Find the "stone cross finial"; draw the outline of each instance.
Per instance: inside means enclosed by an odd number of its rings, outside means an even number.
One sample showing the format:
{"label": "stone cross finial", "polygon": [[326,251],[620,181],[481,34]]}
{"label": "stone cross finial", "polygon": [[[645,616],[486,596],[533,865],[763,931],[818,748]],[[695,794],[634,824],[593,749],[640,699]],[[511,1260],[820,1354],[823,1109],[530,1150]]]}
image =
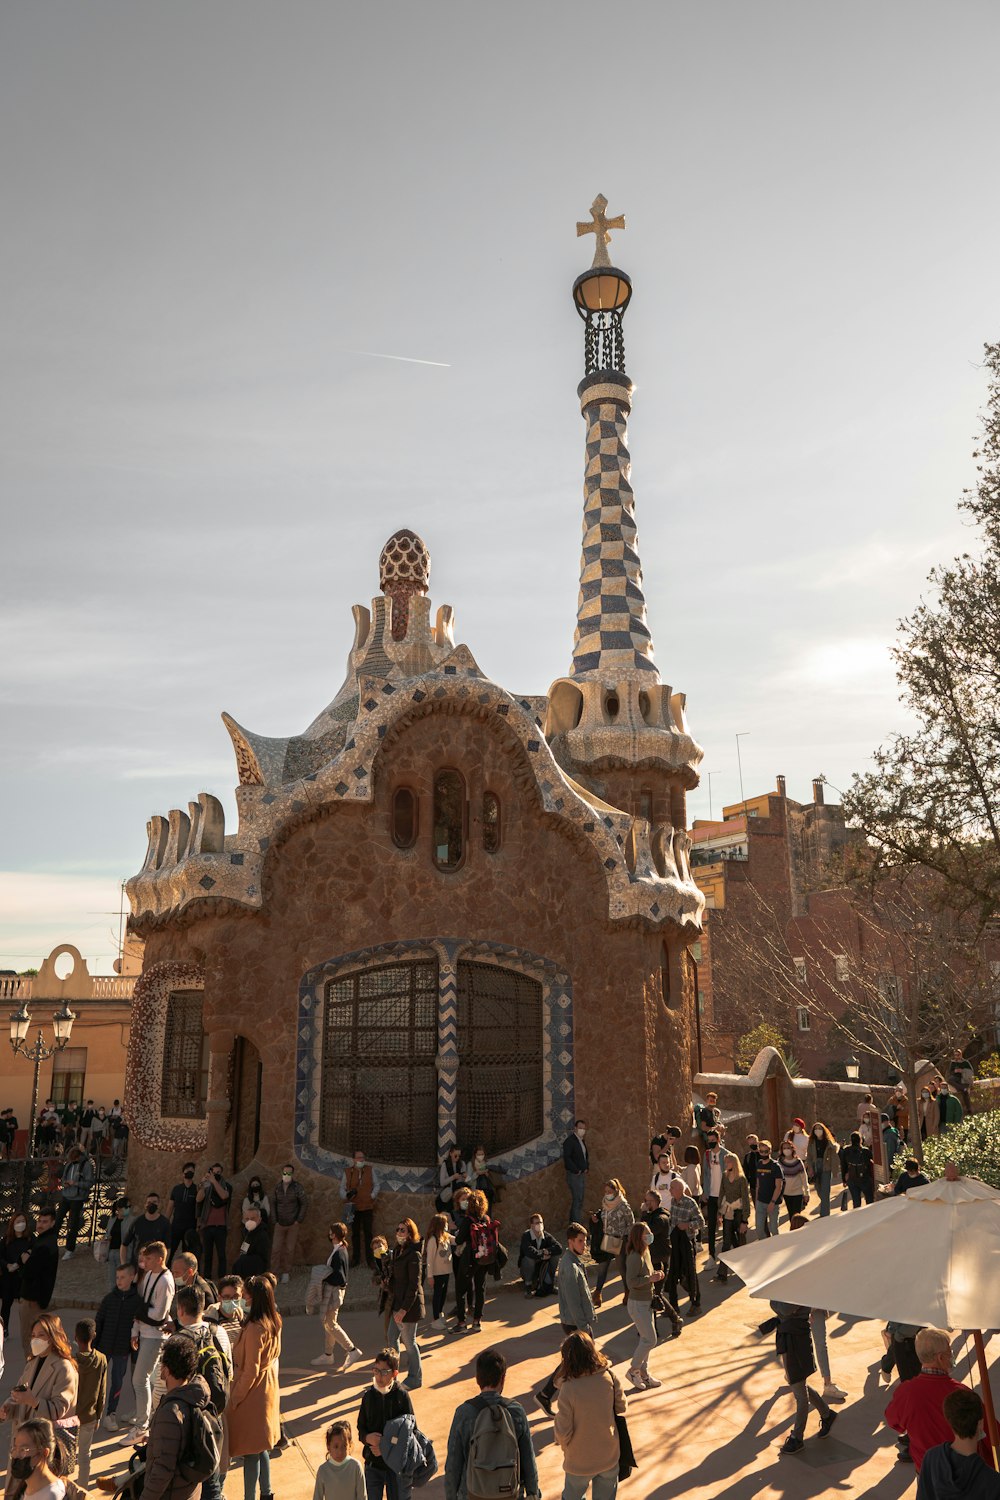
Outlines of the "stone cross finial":
{"label": "stone cross finial", "polygon": [[588,233],[594,233],[596,241],[594,259],[591,267],[611,266],[607,248],[611,241],[610,229],[625,229],[625,219],[623,214],[609,219],[604,215],[609,201],[600,193],[595,199],[591,207],[592,223],[577,222],[576,228],[578,237]]}

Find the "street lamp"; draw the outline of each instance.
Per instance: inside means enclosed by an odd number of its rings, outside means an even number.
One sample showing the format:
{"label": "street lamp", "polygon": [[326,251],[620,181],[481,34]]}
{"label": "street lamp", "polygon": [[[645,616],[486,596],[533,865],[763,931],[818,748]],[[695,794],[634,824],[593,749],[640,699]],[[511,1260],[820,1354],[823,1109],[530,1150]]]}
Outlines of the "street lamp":
{"label": "street lamp", "polygon": [[67,1046],[76,1017],[65,1000],[60,1009],[53,1013],[52,1022],[55,1043],[46,1046],[41,1025],[38,1029],[36,1040],[30,1047],[25,1044],[31,1024],[31,1018],[24,1000],[19,1010],[12,1014],[10,1020],[10,1041],[13,1052],[23,1056],[34,1063],[33,1086],[28,1141],[29,1155],[34,1156],[36,1119],[38,1100],[40,1063]]}
{"label": "street lamp", "polygon": [[854,1083],[858,1082],[860,1077],[860,1066],[857,1058],[852,1056],[845,1061],[845,1070],[848,1081]]}

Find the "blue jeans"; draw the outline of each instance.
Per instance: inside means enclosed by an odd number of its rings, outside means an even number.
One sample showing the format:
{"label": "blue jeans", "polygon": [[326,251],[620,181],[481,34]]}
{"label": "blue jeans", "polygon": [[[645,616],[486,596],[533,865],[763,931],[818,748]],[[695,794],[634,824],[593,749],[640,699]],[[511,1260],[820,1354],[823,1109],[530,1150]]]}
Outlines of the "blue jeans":
{"label": "blue jeans", "polygon": [[769,1235],[777,1235],[780,1199],[778,1205],[758,1200],[755,1204],[755,1227],[758,1238],[763,1238]]}
{"label": "blue jeans", "polygon": [[584,1500],[589,1488],[593,1500],[615,1500],[618,1487],[618,1468],[617,1463],[613,1468],[592,1477],[582,1477],[565,1474],[562,1500]]}
{"label": "blue jeans", "polygon": [[107,1399],[106,1414],[116,1413],[129,1361],[129,1355],[125,1355],[111,1355],[108,1360],[109,1370],[107,1385]]}
{"label": "blue jeans", "polygon": [[831,1171],[820,1171],[815,1174],[814,1184],[817,1190],[820,1204],[820,1217],[826,1217],[830,1215],[830,1196],[832,1175]]}
{"label": "blue jeans", "polygon": [[368,1463],[365,1467],[365,1481],[367,1500],[380,1500],[384,1496],[389,1500],[411,1500],[412,1492],[412,1482],[408,1476],[398,1476],[389,1470],[381,1470]]}
{"label": "blue jeans", "polygon": [[265,1451],[261,1453],[245,1455],[243,1459],[244,1491],[245,1500],[254,1500],[259,1479],[261,1496],[271,1495],[270,1455]]}
{"label": "blue jeans", "polygon": [[570,1222],[581,1222],[583,1213],[586,1187],[586,1174],[566,1171],[566,1178],[567,1184],[571,1197]]}
{"label": "blue jeans", "polygon": [[403,1388],[407,1390],[413,1390],[422,1386],[422,1363],[416,1335],[418,1326],[416,1322],[405,1322],[400,1325],[392,1318],[389,1327],[389,1343],[391,1348],[398,1348],[401,1344],[408,1354],[406,1379]]}

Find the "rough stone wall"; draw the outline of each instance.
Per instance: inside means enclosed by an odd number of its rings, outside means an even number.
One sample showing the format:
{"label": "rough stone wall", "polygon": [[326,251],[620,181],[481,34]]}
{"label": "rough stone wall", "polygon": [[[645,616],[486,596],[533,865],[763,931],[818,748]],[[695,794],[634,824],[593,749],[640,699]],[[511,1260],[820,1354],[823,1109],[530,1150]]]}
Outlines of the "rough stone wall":
{"label": "rough stone wall", "polygon": [[[663,934],[634,927],[608,928],[606,887],[593,851],[568,837],[542,815],[512,739],[471,719],[437,714],[412,722],[380,756],[373,805],[341,805],[295,831],[267,855],[264,912],[191,921],[151,933],[146,945],[146,966],[168,959],[201,961],[206,969],[205,1024],[220,1062],[212,1077],[222,1076],[234,1034],[244,1034],[259,1050],[264,1067],[259,1149],[253,1162],[238,1162],[237,1185],[256,1169],[270,1185],[292,1150],[298,984],[307,969],[337,955],[376,944],[441,935],[476,938],[529,950],[568,971],[573,983],[576,1112],[589,1120],[593,1170],[588,1201],[598,1199],[601,1176],[619,1175],[634,1194],[648,1181],[648,1140],[661,1123],[686,1118],[690,1088],[690,986],[679,933],[669,936],[670,1004],[663,1001]],[[470,819],[466,861],[456,873],[437,871],[430,853],[432,777],[444,766],[458,768],[467,779]],[[497,1211],[514,1243],[532,1207],[542,1207],[557,1235],[564,1228],[568,1198],[560,1166],[509,1186]],[[320,1255],[324,1226],[343,1211],[336,1183],[300,1166],[299,1175],[312,1199],[301,1252],[306,1261]],[[129,1154],[132,1192],[154,1184],[164,1191],[176,1180],[180,1160],[147,1151],[136,1139]],[[414,788],[419,797],[419,834],[413,850],[398,850],[391,841],[391,792],[402,783]],[[422,1233],[432,1210],[431,1196],[384,1195],[376,1223],[391,1228],[400,1213],[415,1217]],[[500,795],[503,839],[497,855],[484,852],[479,819],[484,789]],[[223,1133],[224,1108],[210,1111],[209,1154],[231,1161],[233,1124]]]}

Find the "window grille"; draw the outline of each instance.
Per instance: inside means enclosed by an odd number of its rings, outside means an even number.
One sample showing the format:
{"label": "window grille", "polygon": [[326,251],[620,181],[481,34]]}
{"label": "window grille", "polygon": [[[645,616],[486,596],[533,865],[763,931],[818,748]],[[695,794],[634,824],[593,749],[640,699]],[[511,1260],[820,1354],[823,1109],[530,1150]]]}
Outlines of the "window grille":
{"label": "window grille", "polygon": [[433,853],[435,865],[441,870],[457,870],[463,862],[465,850],[466,791],[464,779],[458,771],[446,769],[436,773],[434,785],[433,830]]}
{"label": "window grille", "polygon": [[162,1071],[161,1116],[167,1118],[188,1118],[205,1119],[207,1112],[209,1047],[203,1024],[204,995],[201,990],[172,992],[168,997]]}
{"label": "window grille", "polygon": [[797,1007],[797,1023],[799,1032],[807,1032],[811,1030],[811,1018],[810,1011],[805,1007]]}
{"label": "window grille", "polygon": [[543,1021],[542,984],[517,972],[487,963],[458,962],[458,1040],[457,1119],[458,1139],[465,1149],[483,1143],[489,1155],[516,1148],[540,1134],[543,1128]]}
{"label": "window grille", "polygon": [[807,982],[807,966],[806,959],[802,957],[794,957],[793,962],[796,979],[799,984],[805,985]]}
{"label": "window grille", "polygon": [[358,971],[331,981],[327,986],[324,1022],[320,1120],[320,1143],[326,1149],[347,1154],[362,1146],[370,1158],[402,1164],[424,1164],[437,1158],[437,1050],[438,974],[435,960],[420,960]]}

